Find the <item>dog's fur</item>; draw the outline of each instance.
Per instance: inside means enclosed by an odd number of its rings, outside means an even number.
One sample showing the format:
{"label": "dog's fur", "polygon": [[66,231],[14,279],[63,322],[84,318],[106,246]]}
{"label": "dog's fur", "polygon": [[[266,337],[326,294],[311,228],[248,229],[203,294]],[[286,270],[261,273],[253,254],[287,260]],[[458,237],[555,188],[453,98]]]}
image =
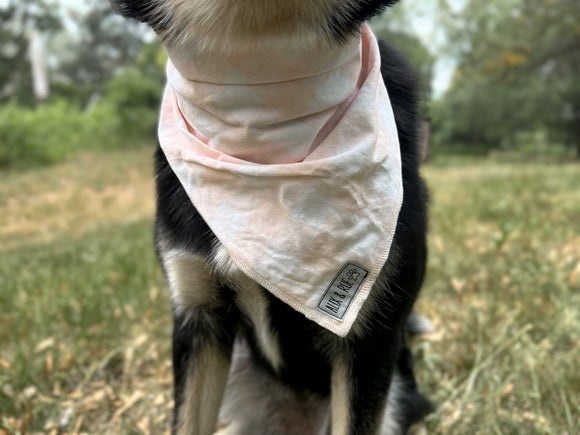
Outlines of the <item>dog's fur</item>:
{"label": "dog's fur", "polygon": [[[418,173],[416,84],[413,73],[404,60],[386,44],[381,43],[382,73],[392,104],[401,145],[404,198],[389,259],[348,336],[341,338],[310,321],[260,287],[238,269],[192,204],[159,147],[156,153],[157,212],[155,228],[156,249],[169,284],[174,313],[173,354],[175,389],[174,433],[203,435],[212,434],[221,422],[220,434],[327,434],[338,435],[403,434],[429,411],[430,404],[417,390],[413,374],[411,356],[405,345],[404,326],[423,280],[426,257],[426,191]],[[167,44],[196,44],[196,50],[220,54],[243,49],[262,37],[283,47],[327,47],[339,44],[358,34],[363,22],[397,0],[111,0],[114,7],[124,15],[148,23]]]}

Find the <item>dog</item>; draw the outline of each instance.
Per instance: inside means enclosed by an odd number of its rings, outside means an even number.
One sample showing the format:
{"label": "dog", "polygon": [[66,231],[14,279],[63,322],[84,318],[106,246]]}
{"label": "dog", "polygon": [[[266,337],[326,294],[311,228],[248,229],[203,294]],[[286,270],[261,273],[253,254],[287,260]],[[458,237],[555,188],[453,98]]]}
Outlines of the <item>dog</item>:
{"label": "dog", "polygon": [[[174,317],[173,358],[175,404],[172,431],[176,434],[325,434],[340,435],[405,434],[431,411],[431,403],[417,390],[411,354],[405,342],[405,326],[423,281],[426,260],[427,192],[419,173],[417,81],[406,61],[386,43],[373,41],[365,22],[398,0],[111,0],[112,6],[124,16],[149,24],[161,38],[174,66],[168,73],[181,93],[167,103],[160,128],[162,142],[172,138],[171,150],[158,147],[155,154],[157,205],[154,243],[170,289]],[[331,216],[338,216],[337,227],[348,233],[377,205],[380,215],[395,210],[387,221],[388,257],[375,269],[352,261],[339,270],[314,307],[296,300],[311,297],[305,292],[285,296],[283,282],[317,281],[318,256],[308,254],[297,267],[285,250],[306,251],[309,241]],[[345,202],[349,212],[340,213],[344,185],[326,179],[325,161],[335,162],[333,155],[318,159],[307,157],[331,148],[320,135],[336,122],[343,138],[355,130],[365,144],[376,134],[398,136],[398,141],[381,163],[395,158],[391,200],[362,183],[353,187],[359,194]],[[374,54],[359,54],[365,43],[380,56],[380,77],[389,94],[387,98],[378,82],[371,88],[390,101],[391,110],[376,98],[372,110],[349,113],[367,84],[361,82],[361,61]],[[289,247],[265,249],[264,244],[279,242],[271,227],[277,227],[278,197],[293,198],[295,187],[316,193],[291,205],[307,210],[277,233]],[[289,85],[327,86],[326,65],[344,81],[317,101],[325,110],[302,113],[307,101]],[[196,174],[188,175],[184,148],[171,129],[180,129],[194,149]],[[361,127],[374,112],[393,114],[393,131],[386,132],[380,115],[372,136]],[[301,138],[300,144],[273,150],[262,143],[263,136],[274,141]],[[295,118],[316,124],[316,131],[293,128]],[[348,141],[337,145],[354,162],[361,153],[353,153]],[[258,222],[249,229],[251,236],[237,236],[246,220]],[[265,264],[262,272],[244,260],[252,255]],[[353,118],[355,127],[340,126],[340,116]],[[225,137],[215,152],[212,135]],[[293,169],[308,171],[308,176],[293,178]],[[226,202],[240,205],[234,213],[222,205]],[[253,144],[248,155],[236,143]],[[269,128],[273,125],[289,127],[283,134]],[[297,278],[285,269],[307,270]],[[282,68],[289,58],[306,59]],[[228,168],[242,166],[242,174],[232,174]],[[188,127],[187,123],[198,116],[204,121]],[[321,222],[314,226],[309,220],[312,215]],[[177,114],[185,119],[182,124],[172,118]],[[254,100],[256,85],[263,94]],[[349,219],[352,210],[363,218]],[[288,77],[289,68],[302,71]],[[251,56],[241,62],[240,52]],[[298,148],[305,137],[307,149]],[[263,106],[265,98],[275,107]],[[338,243],[354,243],[341,237]],[[337,169],[347,171],[348,162]],[[311,67],[316,74],[303,73]],[[357,302],[364,292],[364,303]]]}

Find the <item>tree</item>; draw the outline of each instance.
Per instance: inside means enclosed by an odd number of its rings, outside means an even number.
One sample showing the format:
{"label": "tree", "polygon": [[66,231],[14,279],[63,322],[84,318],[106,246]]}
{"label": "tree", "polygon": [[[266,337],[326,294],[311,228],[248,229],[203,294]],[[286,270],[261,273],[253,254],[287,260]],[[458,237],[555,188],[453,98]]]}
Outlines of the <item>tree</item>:
{"label": "tree", "polygon": [[510,146],[521,132],[545,131],[551,140],[573,145],[580,157],[580,34],[580,3],[576,0],[490,0],[483,2],[476,0],[466,0],[464,8],[445,22],[445,27],[449,29],[449,40],[459,62],[451,88],[437,105],[436,123],[444,140],[488,147]]}
{"label": "tree", "polygon": [[106,86],[107,82],[125,66],[133,62],[145,44],[144,36],[147,32],[144,27],[136,23],[130,22],[114,13],[108,2],[94,0],[89,3],[89,10],[85,13],[77,13],[73,16],[78,23],[79,33],[74,40],[69,41],[69,56],[61,60],[58,70],[61,80],[82,88],[86,106],[91,106],[99,100]]}
{"label": "tree", "polygon": [[34,100],[31,68],[28,53],[32,35],[50,35],[55,33],[63,27],[54,2],[47,0],[7,0],[5,5],[0,9],[0,101],[8,99],[14,99],[22,103],[33,104]]}
{"label": "tree", "polygon": [[428,102],[432,96],[432,85],[434,73],[434,68],[435,58],[427,49],[415,33],[410,23],[409,10],[404,7],[404,3],[389,9],[385,14],[374,19],[371,23],[374,31],[378,38],[387,42],[403,55],[409,62],[412,66],[417,74],[421,85],[422,97],[423,102]]}

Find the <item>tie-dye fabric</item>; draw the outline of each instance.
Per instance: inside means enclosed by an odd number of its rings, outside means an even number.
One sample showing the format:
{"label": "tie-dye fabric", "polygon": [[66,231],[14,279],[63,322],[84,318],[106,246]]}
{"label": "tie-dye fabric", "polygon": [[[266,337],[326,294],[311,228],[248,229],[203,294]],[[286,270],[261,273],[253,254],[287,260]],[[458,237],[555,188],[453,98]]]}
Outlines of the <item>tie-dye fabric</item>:
{"label": "tie-dye fabric", "polygon": [[380,60],[377,42],[369,27],[365,25],[360,39],[334,50],[306,53],[289,50],[279,53],[272,47],[260,47],[253,52],[216,59],[177,49],[169,49],[168,84],[163,101],[159,129],[160,144],[170,164],[196,208],[241,270],[277,297],[318,324],[341,336],[348,333],[388,256],[402,200],[402,186],[399,142],[389,98],[380,73]]}

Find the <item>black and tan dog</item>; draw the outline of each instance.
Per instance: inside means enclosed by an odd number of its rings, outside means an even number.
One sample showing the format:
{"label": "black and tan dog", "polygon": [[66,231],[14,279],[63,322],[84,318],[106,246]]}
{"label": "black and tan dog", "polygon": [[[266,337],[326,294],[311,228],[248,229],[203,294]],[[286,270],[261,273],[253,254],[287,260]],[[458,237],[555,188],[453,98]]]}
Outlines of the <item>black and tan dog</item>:
{"label": "black and tan dog", "polygon": [[[217,431],[223,434],[326,434],[339,435],[404,434],[430,411],[429,402],[419,393],[413,376],[411,356],[405,344],[405,324],[423,280],[426,257],[426,192],[418,172],[416,83],[412,72],[403,59],[386,44],[379,43],[382,76],[388,90],[400,143],[404,195],[388,259],[349,333],[342,337],[310,320],[269,292],[241,271],[194,206],[160,148],[156,153],[157,213],[155,231],[158,254],[169,283],[174,313],[173,354],[175,389],[174,433],[208,435]],[[266,40],[297,50],[334,50],[357,38],[365,21],[397,0],[111,0],[114,8],[127,17],[148,23],[164,41],[165,46],[193,47],[193,51],[217,57],[245,50]]]}

